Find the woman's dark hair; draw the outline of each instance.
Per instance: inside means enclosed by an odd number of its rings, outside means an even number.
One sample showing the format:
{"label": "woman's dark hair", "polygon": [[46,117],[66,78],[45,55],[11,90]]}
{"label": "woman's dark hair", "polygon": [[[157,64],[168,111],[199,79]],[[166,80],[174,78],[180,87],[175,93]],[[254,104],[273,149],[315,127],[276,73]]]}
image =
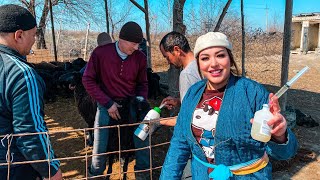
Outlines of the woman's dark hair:
{"label": "woman's dark hair", "polygon": [[[233,55],[231,51],[232,50],[230,50],[226,48],[228,54],[230,59],[230,66],[231,66],[230,70],[233,75],[238,76],[240,75],[238,67],[236,63]],[[200,70],[199,61],[199,56],[196,57],[197,60],[198,72],[200,75],[203,80],[203,77]]]}
{"label": "woman's dark hair", "polygon": [[230,57],[231,71],[233,74],[234,75],[238,76],[240,75],[238,66],[237,65],[233,55],[231,51],[232,50],[230,50],[226,48],[229,56]]}

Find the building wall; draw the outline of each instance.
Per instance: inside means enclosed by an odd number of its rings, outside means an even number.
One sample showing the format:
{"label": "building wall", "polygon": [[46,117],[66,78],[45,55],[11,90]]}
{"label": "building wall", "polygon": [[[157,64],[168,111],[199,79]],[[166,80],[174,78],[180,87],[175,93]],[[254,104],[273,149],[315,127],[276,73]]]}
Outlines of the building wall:
{"label": "building wall", "polygon": [[295,49],[300,48],[300,44],[301,34],[302,25],[301,22],[293,22],[292,25],[292,36],[291,49]]}
{"label": "building wall", "polygon": [[315,23],[317,24],[310,24],[309,27],[309,41],[308,48],[309,46],[308,50],[314,51],[318,44],[318,37],[319,27],[319,23]]}

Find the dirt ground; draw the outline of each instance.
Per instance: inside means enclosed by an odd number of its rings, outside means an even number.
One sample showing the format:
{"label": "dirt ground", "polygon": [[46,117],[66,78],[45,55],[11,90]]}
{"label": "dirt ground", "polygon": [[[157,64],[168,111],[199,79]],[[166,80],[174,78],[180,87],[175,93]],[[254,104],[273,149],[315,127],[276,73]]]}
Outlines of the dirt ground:
{"label": "dirt ground", "polygon": [[[293,73],[307,65],[310,67],[310,70],[294,84],[292,88],[288,93],[288,104],[294,107],[311,116],[315,120],[320,124],[320,85],[319,87],[320,79],[320,56],[313,54],[301,55],[293,54],[290,59],[289,78],[293,77]],[[276,172],[273,174],[275,179],[295,179],[293,180],[304,179],[309,180],[320,179],[320,126],[309,128],[304,127],[300,126],[296,126],[293,129],[299,140],[300,148],[304,149],[309,150],[309,152],[296,157],[293,162],[290,162],[290,167],[286,168],[282,171]]]}
{"label": "dirt ground", "polygon": [[[55,133],[51,135],[51,140],[56,153],[59,158],[70,158],[67,160],[61,160],[63,175],[65,179],[80,179],[85,177],[86,173],[86,166],[91,160],[84,155],[91,155],[91,147],[85,147],[83,131],[70,131],[87,127],[77,111],[73,97],[60,97],[57,102],[46,104],[45,112],[46,114],[46,121],[50,132],[59,131],[64,131],[60,133]],[[287,101],[289,105],[300,110],[309,115],[320,124],[320,56],[315,54],[300,55],[296,54],[292,54],[290,60],[289,75],[289,79],[300,69],[307,65],[311,68],[302,78],[298,80],[288,92]],[[319,179],[320,175],[320,126],[311,128],[296,126],[293,129],[299,140],[300,146],[303,150],[292,160],[282,163],[283,167],[278,171],[273,173],[274,179],[292,179],[296,180],[301,179]],[[271,92],[275,92],[279,87],[280,80],[279,66],[281,62],[281,56],[263,57],[263,62],[258,70],[251,67],[248,62],[248,76],[253,78],[260,82],[264,83]],[[154,147],[152,150],[153,167],[161,166],[165,157],[165,152],[167,151],[168,145]],[[162,127],[155,134],[152,140],[152,144],[157,144],[169,141],[172,133],[172,128]],[[158,179],[160,170],[153,170],[153,179]],[[152,106],[158,105],[162,98],[161,96],[157,101],[151,101]],[[129,171],[133,171],[134,159],[129,163]],[[134,174],[128,173],[129,179],[134,179]],[[114,167],[114,173],[119,172],[119,168]],[[115,175],[110,179],[119,179],[119,176]],[[259,63],[260,59],[256,59],[255,63]],[[115,163],[116,167],[120,163]],[[82,156],[79,158],[74,158],[78,156]],[[259,76],[253,76],[258,74]],[[163,113],[168,114],[168,112]]]}

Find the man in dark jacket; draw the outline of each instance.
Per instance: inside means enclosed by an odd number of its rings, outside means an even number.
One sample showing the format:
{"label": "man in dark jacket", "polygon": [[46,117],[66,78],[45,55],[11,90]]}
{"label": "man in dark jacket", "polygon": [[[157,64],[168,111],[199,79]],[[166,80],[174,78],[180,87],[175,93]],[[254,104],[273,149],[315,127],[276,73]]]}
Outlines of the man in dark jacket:
{"label": "man in dark jacket", "polygon": [[[35,180],[37,177],[45,179],[51,177],[52,180],[58,180],[62,179],[59,161],[54,160],[54,153],[47,135],[48,130],[44,121],[44,111],[43,94],[45,90],[45,86],[43,81],[33,68],[30,67],[26,61],[25,56],[29,53],[31,48],[35,41],[36,29],[36,21],[32,14],[25,8],[15,5],[9,4],[0,6],[0,136],[1,140],[0,149],[0,180],[9,178],[15,180],[21,179],[28,180]],[[31,161],[36,160],[46,160],[43,162],[24,164],[18,164],[15,162]],[[34,133],[31,135],[26,135],[26,133]]]}
{"label": "man in dark jacket", "polygon": [[[110,125],[110,119],[119,120],[127,114],[121,114],[120,107],[127,105],[122,102],[127,102],[131,97],[140,96],[146,99],[148,91],[147,73],[146,71],[147,65],[146,56],[140,51],[138,49],[143,37],[142,29],[136,22],[128,22],[120,29],[119,41],[101,46],[95,48],[88,63],[82,79],[83,84],[90,96],[96,100],[98,105],[94,127],[96,128]],[[107,152],[109,136],[109,129],[106,128],[94,129],[94,137],[93,154],[95,155]],[[150,165],[149,158],[149,150],[147,149],[136,151],[136,161],[135,170],[142,170],[149,169]],[[106,156],[93,156],[90,171],[91,175],[101,175],[106,167]],[[148,146],[148,140],[143,141],[135,136],[133,138],[135,147],[139,148]],[[136,173],[136,180],[149,179],[148,172],[143,172],[141,173]]]}

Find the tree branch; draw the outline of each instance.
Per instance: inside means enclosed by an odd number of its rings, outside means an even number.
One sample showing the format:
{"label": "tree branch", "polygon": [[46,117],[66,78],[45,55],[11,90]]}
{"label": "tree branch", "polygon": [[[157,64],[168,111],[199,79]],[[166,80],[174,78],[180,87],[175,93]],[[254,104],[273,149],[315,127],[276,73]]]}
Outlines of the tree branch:
{"label": "tree branch", "polygon": [[223,19],[224,19],[224,17],[230,5],[232,0],[228,0],[228,1],[223,9],[222,14],[221,14],[217,23],[214,29],[214,32],[217,32],[219,29]]}
{"label": "tree branch", "polygon": [[22,3],[27,7],[29,7],[29,3],[25,0],[20,0],[21,4]]}
{"label": "tree branch", "polygon": [[131,2],[138,8],[143,12],[146,14],[146,12],[145,8],[144,8],[138,4],[135,0],[130,0],[130,2]]}

